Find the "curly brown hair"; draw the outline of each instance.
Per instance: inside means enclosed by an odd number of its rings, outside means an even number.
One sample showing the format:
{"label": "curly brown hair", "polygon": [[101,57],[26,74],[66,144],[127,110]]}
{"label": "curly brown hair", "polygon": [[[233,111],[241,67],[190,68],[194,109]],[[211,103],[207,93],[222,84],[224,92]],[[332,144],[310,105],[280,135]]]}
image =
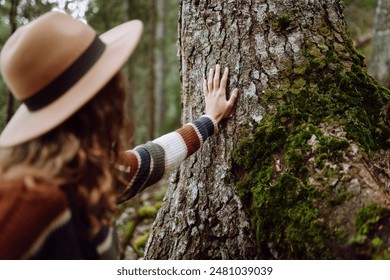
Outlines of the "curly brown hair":
{"label": "curly brown hair", "polygon": [[76,198],[77,205],[89,223],[90,231],[88,236],[93,237],[103,225],[108,225],[113,221],[117,213],[115,184],[123,180],[115,167],[119,154],[124,148],[124,137],[131,127],[124,110],[125,98],[125,86],[122,74],[118,73],[112,78],[100,92],[65,122],[49,132],[37,138],[17,146],[0,150],[0,163],[3,179],[14,180],[23,180],[27,187],[33,187],[42,182],[62,188],[66,193],[73,193]]}

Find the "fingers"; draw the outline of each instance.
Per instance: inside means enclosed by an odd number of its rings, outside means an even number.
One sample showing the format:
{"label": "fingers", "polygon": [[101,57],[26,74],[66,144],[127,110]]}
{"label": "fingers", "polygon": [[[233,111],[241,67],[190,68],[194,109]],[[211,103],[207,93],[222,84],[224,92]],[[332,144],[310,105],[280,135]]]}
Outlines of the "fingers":
{"label": "fingers", "polygon": [[232,93],[228,101],[228,103],[232,103],[234,105],[235,102],[238,96],[238,90],[239,89],[235,88]]}
{"label": "fingers", "polygon": [[208,83],[208,90],[210,94],[213,90],[213,80],[214,72],[214,68],[211,68],[209,72]]}
{"label": "fingers", "polygon": [[218,64],[217,63],[214,77],[213,85],[214,89],[218,89],[220,84],[220,65]]}
{"label": "fingers", "polygon": [[[220,95],[226,96],[226,89],[229,71],[229,70],[226,66],[221,80],[220,75],[220,66],[221,65],[217,64],[214,71],[214,67],[210,69],[207,81],[205,80],[203,84],[203,90],[205,95],[214,93],[218,93]],[[232,93],[232,94],[227,104],[229,106],[233,107],[234,104],[236,99],[237,99],[238,91],[236,88]]]}
{"label": "fingers", "polygon": [[226,87],[228,76],[229,71],[227,67],[225,67],[224,73],[222,79],[221,78],[221,82],[220,86],[221,90],[225,90],[226,88]]}
{"label": "fingers", "polygon": [[224,90],[226,89],[226,87],[228,76],[229,71],[227,67],[225,67],[225,68],[222,79],[220,79],[220,66],[221,65],[217,64],[214,71],[214,67],[209,70],[209,73],[207,81],[207,88],[209,93],[210,93],[214,90],[218,90],[220,88]]}
{"label": "fingers", "polygon": [[232,92],[230,97],[227,101],[226,94],[226,90],[228,78],[229,70],[227,67],[224,70],[222,77],[220,72],[221,70],[219,65],[216,65],[215,68],[211,68],[208,75],[207,80],[205,79],[203,83],[203,91],[205,96],[206,110],[206,114],[212,116],[219,123],[221,120],[229,115],[236,102],[238,95],[238,90],[236,87]]}
{"label": "fingers", "polygon": [[209,93],[207,85],[207,81],[208,80],[204,79],[203,86],[203,92],[206,97]]}
{"label": "fingers", "polygon": [[227,111],[225,115],[225,116],[229,114],[235,103],[237,99],[238,95],[238,90],[239,89],[235,88],[232,93],[228,101],[227,102]]}

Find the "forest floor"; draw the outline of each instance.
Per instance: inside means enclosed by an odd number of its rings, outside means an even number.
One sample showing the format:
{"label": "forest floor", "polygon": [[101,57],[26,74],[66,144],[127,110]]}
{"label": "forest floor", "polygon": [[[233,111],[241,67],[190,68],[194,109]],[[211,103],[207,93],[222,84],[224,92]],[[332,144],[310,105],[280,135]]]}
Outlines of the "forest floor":
{"label": "forest floor", "polygon": [[152,228],[152,226],[158,211],[160,209],[167,187],[166,179],[164,179],[149,188],[129,201],[120,206],[121,211],[118,219],[117,220],[117,226],[120,254],[120,259],[133,260],[142,259],[144,255],[144,250]]}

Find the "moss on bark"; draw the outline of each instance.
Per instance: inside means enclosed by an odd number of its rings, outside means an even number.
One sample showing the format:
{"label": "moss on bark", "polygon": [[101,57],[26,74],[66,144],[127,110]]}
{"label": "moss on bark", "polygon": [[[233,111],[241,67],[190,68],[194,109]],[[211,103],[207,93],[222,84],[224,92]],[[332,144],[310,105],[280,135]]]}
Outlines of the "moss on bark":
{"label": "moss on bark", "polygon": [[[268,258],[299,259],[331,259],[341,257],[338,253],[348,241],[342,225],[329,226],[328,215],[334,207],[350,199],[351,195],[346,189],[336,169],[328,168],[333,164],[339,164],[352,143],[358,143],[367,154],[390,147],[390,130],[388,120],[389,90],[381,86],[369,76],[364,68],[364,59],[352,46],[350,40],[345,40],[342,44],[334,41],[333,31],[324,25],[317,28],[325,40],[321,43],[314,43],[308,39],[300,51],[303,59],[299,63],[293,62],[287,63],[278,81],[272,82],[262,97],[268,111],[265,117],[258,123],[253,123],[245,128],[242,135],[247,135],[236,150],[233,157],[237,164],[245,169],[247,174],[237,185],[239,194],[249,214],[256,235],[260,257]],[[389,248],[389,243],[374,236],[370,241],[375,248]],[[275,19],[274,27],[277,31],[286,28],[288,16],[283,16],[280,20]],[[328,126],[340,127],[341,135],[330,135],[323,131]],[[366,225],[371,222],[369,215],[357,215],[357,224]],[[371,250],[372,258],[389,256],[384,250]],[[357,232],[357,238],[362,235],[360,228]],[[318,171],[315,175],[309,169]],[[313,175],[317,183],[313,184]],[[328,178],[337,178],[333,182]]]}

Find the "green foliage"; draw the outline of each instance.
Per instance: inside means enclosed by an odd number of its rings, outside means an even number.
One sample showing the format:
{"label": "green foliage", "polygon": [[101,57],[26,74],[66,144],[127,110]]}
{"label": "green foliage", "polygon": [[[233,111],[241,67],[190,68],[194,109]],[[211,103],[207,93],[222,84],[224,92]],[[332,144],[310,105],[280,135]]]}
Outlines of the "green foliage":
{"label": "green foliage", "polygon": [[86,14],[86,18],[88,23],[96,29],[99,33],[103,33],[111,28],[124,22],[127,17],[126,10],[124,5],[125,1],[121,0],[113,0],[109,1],[97,0],[90,1],[88,10]]}
{"label": "green foliage", "polygon": [[[267,258],[273,257],[288,259],[321,259],[334,258],[330,250],[333,244],[342,244],[345,240],[343,231],[328,229],[325,222],[332,207],[343,202],[351,197],[341,182],[332,185],[320,176],[340,179],[340,174],[328,168],[326,164],[339,163],[349,146],[348,139],[357,142],[367,151],[390,148],[390,132],[387,118],[390,90],[380,86],[365,72],[363,57],[345,39],[345,45],[334,43],[332,32],[325,26],[318,26],[319,32],[324,35],[325,41],[324,45],[316,45],[307,40],[302,49],[302,55],[306,58],[299,64],[287,65],[282,77],[272,84],[263,96],[265,104],[269,105],[269,111],[259,124],[243,133],[250,136],[244,139],[234,154],[235,161],[247,171],[248,175],[237,184],[239,194],[251,218],[252,225],[255,230],[260,255]],[[327,135],[320,129],[324,126],[335,126],[345,128],[347,138]],[[308,173],[310,159],[313,159],[313,168],[320,171],[315,179],[321,185],[312,185]],[[309,144],[311,139],[315,139],[316,143]],[[379,241],[375,239],[374,244],[378,245]]]}
{"label": "green foliage", "polygon": [[362,208],[356,217],[355,224],[355,235],[348,242],[360,250],[365,247],[368,252],[367,258],[374,259],[390,259],[390,252],[388,248],[390,240],[388,240],[388,230],[389,216],[389,211],[377,205],[369,205]]}

